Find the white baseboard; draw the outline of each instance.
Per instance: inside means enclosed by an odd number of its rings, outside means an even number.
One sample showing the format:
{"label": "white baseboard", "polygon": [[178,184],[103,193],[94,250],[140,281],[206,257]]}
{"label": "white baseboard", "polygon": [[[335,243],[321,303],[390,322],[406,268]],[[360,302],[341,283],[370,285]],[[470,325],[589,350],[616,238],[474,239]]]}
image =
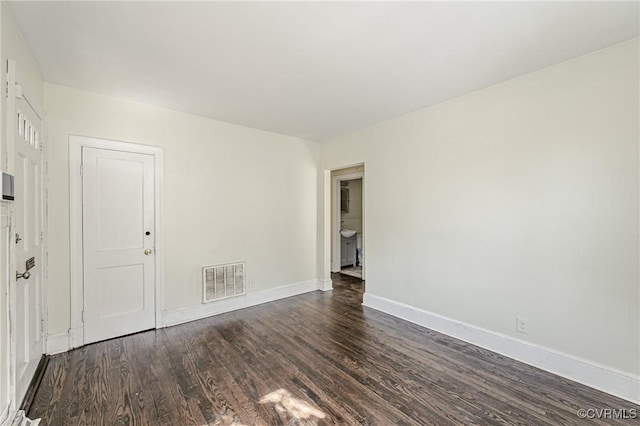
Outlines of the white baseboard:
{"label": "white baseboard", "polygon": [[204,318],[265,303],[313,291],[324,288],[325,283],[320,280],[312,280],[304,282],[297,283],[252,293],[250,292],[244,295],[196,306],[163,312],[163,326],[171,326]]}
{"label": "white baseboard", "polygon": [[634,403],[640,404],[640,377],[623,372],[538,345],[448,318],[401,303],[365,292],[363,305],[475,345],[536,367]]}
{"label": "white baseboard", "polygon": [[51,335],[47,336],[46,341],[46,354],[51,355],[60,353],[68,351],[70,348],[69,334],[65,333],[63,334]]}
{"label": "white baseboard", "polygon": [[323,291],[328,291],[333,289],[332,282],[332,280],[330,279],[327,279],[323,280],[318,280],[319,282],[319,289]]}
{"label": "white baseboard", "polygon": [[[249,307],[292,296],[320,289],[324,291],[333,289],[331,280],[311,280],[305,282],[297,283],[247,294],[246,295],[191,307],[169,311],[164,311],[162,315],[162,327],[171,326],[219,314]],[[48,336],[46,340],[46,354],[51,355],[65,352],[73,348],[82,346],[82,327],[69,329],[69,333],[53,335]]]}

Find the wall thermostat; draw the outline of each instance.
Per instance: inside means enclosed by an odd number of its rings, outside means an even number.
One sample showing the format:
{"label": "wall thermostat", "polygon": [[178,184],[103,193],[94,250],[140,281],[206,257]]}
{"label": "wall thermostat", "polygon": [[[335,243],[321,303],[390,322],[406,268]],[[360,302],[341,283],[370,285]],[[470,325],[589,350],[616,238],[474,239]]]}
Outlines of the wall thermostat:
{"label": "wall thermostat", "polygon": [[2,174],[2,200],[14,200],[14,176],[4,172]]}

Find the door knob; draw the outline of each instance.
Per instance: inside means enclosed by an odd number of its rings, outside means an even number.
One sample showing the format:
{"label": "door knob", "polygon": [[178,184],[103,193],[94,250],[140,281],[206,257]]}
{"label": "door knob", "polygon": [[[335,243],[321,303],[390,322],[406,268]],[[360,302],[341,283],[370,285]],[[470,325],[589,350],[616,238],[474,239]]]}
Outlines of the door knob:
{"label": "door knob", "polygon": [[152,250],[148,248],[144,250],[144,254],[148,256],[149,255],[152,253]]}
{"label": "door knob", "polygon": [[24,273],[20,273],[16,271],[16,280],[20,279],[21,278],[25,279],[29,279],[29,278],[31,274],[29,271],[25,271]]}

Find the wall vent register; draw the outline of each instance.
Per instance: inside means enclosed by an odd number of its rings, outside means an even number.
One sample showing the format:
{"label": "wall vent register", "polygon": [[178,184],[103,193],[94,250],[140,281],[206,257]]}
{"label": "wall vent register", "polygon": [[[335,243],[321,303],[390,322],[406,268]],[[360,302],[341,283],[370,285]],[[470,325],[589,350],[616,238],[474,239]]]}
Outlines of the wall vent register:
{"label": "wall vent register", "polygon": [[203,267],[203,290],[205,303],[242,295],[246,293],[246,285],[245,262],[232,263],[216,265]]}

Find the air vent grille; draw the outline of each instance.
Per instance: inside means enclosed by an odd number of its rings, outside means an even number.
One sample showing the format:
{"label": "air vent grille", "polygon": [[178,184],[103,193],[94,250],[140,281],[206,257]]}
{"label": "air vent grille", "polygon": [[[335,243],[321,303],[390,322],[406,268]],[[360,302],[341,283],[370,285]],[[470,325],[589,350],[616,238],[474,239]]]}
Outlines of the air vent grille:
{"label": "air vent grille", "polygon": [[232,263],[216,265],[203,267],[203,278],[204,300],[205,303],[245,294],[246,290],[245,262]]}

